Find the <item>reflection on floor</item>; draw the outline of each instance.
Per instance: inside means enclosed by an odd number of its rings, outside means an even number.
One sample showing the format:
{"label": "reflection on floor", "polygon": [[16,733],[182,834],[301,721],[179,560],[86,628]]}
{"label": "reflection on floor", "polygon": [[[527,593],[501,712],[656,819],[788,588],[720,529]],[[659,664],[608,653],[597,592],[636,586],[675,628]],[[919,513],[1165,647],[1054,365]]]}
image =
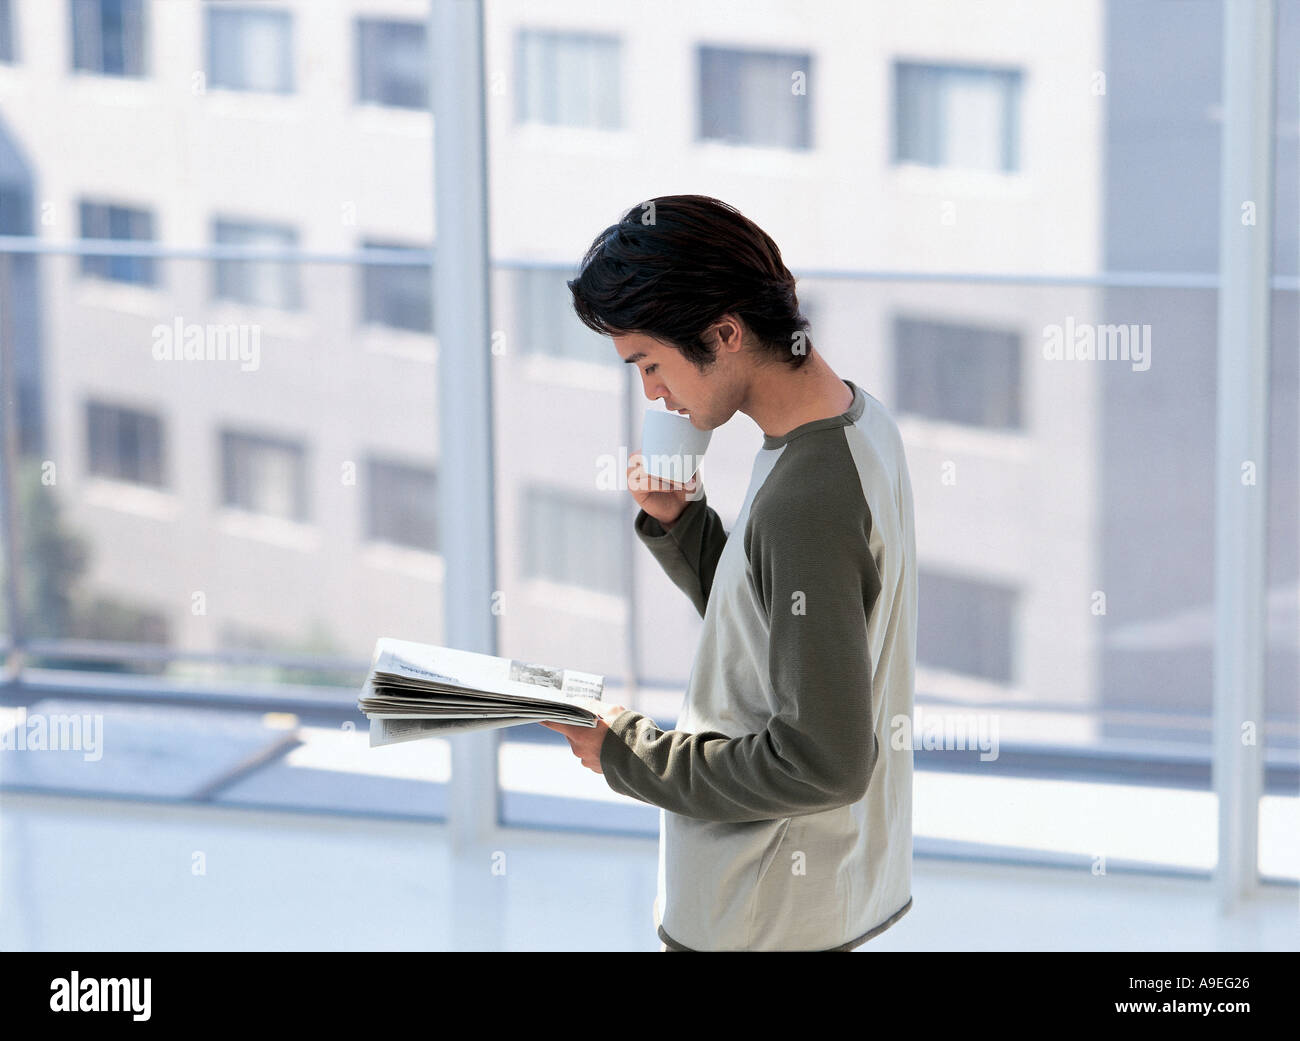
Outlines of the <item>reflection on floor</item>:
{"label": "reflection on floor", "polygon": [[[508,833],[495,847],[458,857],[451,855],[445,825],[239,809],[6,793],[0,797],[0,946],[5,950],[429,950],[659,950],[650,928],[657,852],[653,840],[591,837],[523,830]],[[1072,869],[1039,869],[920,858],[915,865],[912,912],[859,951],[922,950],[1294,950],[1300,947],[1300,894],[1295,887],[1272,887],[1246,910],[1226,919],[1216,911],[1213,888],[1204,882]]]}

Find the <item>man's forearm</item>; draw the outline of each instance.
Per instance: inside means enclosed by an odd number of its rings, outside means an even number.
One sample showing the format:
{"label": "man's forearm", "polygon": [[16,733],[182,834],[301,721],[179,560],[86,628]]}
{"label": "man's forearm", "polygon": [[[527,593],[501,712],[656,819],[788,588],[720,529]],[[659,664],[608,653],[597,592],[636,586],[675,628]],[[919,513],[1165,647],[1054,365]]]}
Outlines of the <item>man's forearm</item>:
{"label": "man's forearm", "polygon": [[704,615],[713,578],[720,557],[727,540],[727,535],[718,516],[708,505],[706,497],[702,494],[698,499],[690,500],[670,525],[664,525],[640,508],[634,523],[634,529],[641,540],[652,552],[671,580],[688,595],[700,615]]}
{"label": "man's forearm", "polygon": [[773,719],[764,732],[731,738],[716,732],[691,733],[659,730],[649,717],[628,709],[611,720],[600,751],[601,768],[612,791],[697,819],[734,823],[780,818],[826,810],[857,801],[866,790],[878,756],[868,711],[845,714],[830,736],[803,734],[783,719]]}

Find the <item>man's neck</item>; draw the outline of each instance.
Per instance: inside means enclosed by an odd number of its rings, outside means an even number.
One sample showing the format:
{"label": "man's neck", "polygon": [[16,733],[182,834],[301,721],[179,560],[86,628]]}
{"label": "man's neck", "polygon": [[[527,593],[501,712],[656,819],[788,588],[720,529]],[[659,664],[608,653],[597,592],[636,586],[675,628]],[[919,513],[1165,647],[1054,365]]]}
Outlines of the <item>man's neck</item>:
{"label": "man's neck", "polygon": [[784,366],[768,365],[755,370],[746,400],[739,410],[751,418],[767,436],[779,437],[806,423],[843,414],[851,407],[854,395],[848,386],[813,349],[807,360],[797,371]]}

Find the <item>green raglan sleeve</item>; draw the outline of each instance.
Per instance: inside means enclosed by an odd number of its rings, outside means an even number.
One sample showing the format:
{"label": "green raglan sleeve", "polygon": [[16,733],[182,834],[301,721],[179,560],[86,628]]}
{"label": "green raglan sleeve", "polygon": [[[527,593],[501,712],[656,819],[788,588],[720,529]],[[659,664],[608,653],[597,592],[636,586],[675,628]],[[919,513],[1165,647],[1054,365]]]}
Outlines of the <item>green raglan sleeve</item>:
{"label": "green raglan sleeve", "polygon": [[814,495],[791,496],[776,509],[767,509],[763,526],[748,522],[744,535],[754,589],[766,613],[771,631],[766,664],[776,705],[765,730],[732,738],[717,732],[661,731],[648,716],[629,710],[614,718],[601,748],[601,769],[612,790],[684,816],[720,822],[757,821],[817,812],[855,802],[864,795],[879,753],[873,722],[872,697],[873,668],[866,626],[880,594],[881,580],[870,550],[871,517],[858,488],[853,510],[829,509]]}
{"label": "green raglan sleeve", "polygon": [[642,509],[636,515],[634,529],[639,539],[651,552],[671,581],[686,594],[700,615],[704,616],[718,561],[727,540],[727,534],[717,513],[708,505],[706,496],[701,485],[699,498],[689,501],[673,526],[668,530]]}

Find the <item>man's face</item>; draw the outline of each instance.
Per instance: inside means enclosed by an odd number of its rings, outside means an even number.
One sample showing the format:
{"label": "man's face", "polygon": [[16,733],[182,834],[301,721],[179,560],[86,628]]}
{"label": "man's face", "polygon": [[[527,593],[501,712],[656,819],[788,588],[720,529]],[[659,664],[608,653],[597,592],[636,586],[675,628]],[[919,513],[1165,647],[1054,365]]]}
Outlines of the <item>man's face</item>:
{"label": "man's face", "polygon": [[616,350],[625,362],[636,366],[641,375],[645,395],[650,401],[663,400],[670,410],[687,412],[696,429],[712,430],[728,421],[737,409],[740,400],[735,397],[732,378],[734,353],[724,350],[717,351],[715,362],[703,374],[675,348],[639,332],[612,336]]}

